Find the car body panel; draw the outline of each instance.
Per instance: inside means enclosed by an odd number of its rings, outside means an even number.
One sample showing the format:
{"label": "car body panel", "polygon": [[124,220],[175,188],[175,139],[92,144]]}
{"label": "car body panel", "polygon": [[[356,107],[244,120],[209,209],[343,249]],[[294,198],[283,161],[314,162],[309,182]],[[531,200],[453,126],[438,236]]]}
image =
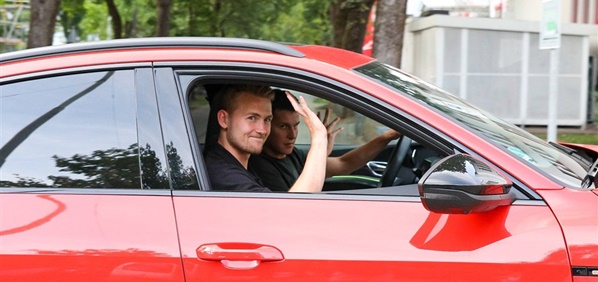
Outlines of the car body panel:
{"label": "car body panel", "polygon": [[[47,194],[37,193],[0,194],[0,239],[1,251],[0,276],[2,281],[66,281],[70,280],[85,281],[183,281],[183,274],[179,253],[175,221],[170,195],[157,196],[97,195]],[[28,212],[22,212],[25,206]]]}
{"label": "car body panel", "polygon": [[[421,280],[436,281],[452,278],[467,281],[588,281],[597,279],[572,275],[571,266],[598,268],[598,192],[567,188],[481,135],[411,97],[365,77],[351,69],[373,61],[370,57],[328,47],[292,46],[306,57],[294,57],[271,52],[231,48],[157,47],[83,51],[0,63],[0,83],[100,69],[136,69],[136,78],[138,131],[139,143],[155,147],[164,180],[147,190],[31,188],[0,188],[0,281],[107,281],[266,281],[270,280],[303,281],[331,280],[368,281]],[[518,199],[512,205],[477,214],[438,214],[427,211],[418,197],[320,194],[250,194],[201,191],[210,189],[193,134],[183,120],[189,117],[175,77],[177,68],[192,70],[248,69],[266,73],[276,70],[281,77],[303,72],[316,81],[329,82],[370,102],[373,111],[389,111],[456,148],[488,162],[501,170],[519,186],[513,188],[539,192],[528,200]],[[234,246],[219,260],[198,258],[206,245],[214,249]],[[195,176],[198,182],[181,189],[185,179],[176,179],[179,175]],[[239,256],[254,257],[258,255],[275,256],[261,263],[252,259],[237,261]],[[226,260],[227,255],[235,256],[235,260]]]}
{"label": "car body panel", "polygon": [[598,266],[598,196],[595,188],[593,191],[582,190],[564,189],[557,191],[541,191],[540,194],[546,201],[552,210],[559,222],[563,230],[564,235],[566,239],[572,266]]}
{"label": "car body panel", "polygon": [[[261,281],[269,281],[283,278],[287,281],[305,281],[337,278],[341,280],[441,280],[450,275],[465,280],[475,280],[484,272],[484,281],[503,281],[507,279],[540,280],[549,276],[561,281],[570,279],[567,255],[559,226],[547,206],[518,204],[481,214],[459,215],[442,215],[426,211],[417,198],[393,201],[343,200],[326,200],[325,196],[314,199],[289,199],[218,197],[221,193],[213,192],[208,196],[203,192],[200,197],[175,196],[174,200],[187,280],[231,281],[249,277]],[[219,261],[204,261],[197,259],[196,249],[203,244],[228,242],[252,243],[274,246],[284,254],[284,261],[264,262],[252,269],[242,270],[229,270]],[[197,219],[197,215],[207,210],[213,215]],[[514,245],[527,247],[521,248],[509,248]],[[542,236],[542,244],[536,240]],[[229,232],[236,229],[242,232]]]}
{"label": "car body panel", "polygon": [[323,62],[339,67],[348,69],[352,69],[372,61],[375,60],[371,57],[365,56],[350,51],[344,50],[340,50],[336,48],[328,47],[324,46],[304,45],[291,46],[291,47],[305,54],[307,59],[314,59]]}
{"label": "car body panel", "polygon": [[598,145],[588,144],[581,144],[573,143],[559,142],[559,143],[569,147],[572,148],[576,149],[581,148],[589,150],[593,152],[598,153]]}
{"label": "car body panel", "polygon": [[598,159],[598,145],[588,144],[579,144],[573,143],[559,142],[559,144],[560,144],[575,150],[579,152],[583,152],[584,153],[591,158],[596,159]]}

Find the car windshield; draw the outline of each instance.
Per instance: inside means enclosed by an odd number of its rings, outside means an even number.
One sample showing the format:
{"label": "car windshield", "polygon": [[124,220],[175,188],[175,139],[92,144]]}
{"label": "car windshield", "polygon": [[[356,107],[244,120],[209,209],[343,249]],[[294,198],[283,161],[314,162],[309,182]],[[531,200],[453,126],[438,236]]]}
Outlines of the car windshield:
{"label": "car windshield", "polygon": [[553,177],[565,186],[573,188],[581,188],[581,183],[586,171],[583,166],[566,154],[555,148],[545,141],[508,122],[502,120],[462,99],[417,78],[407,74],[391,66],[377,62],[373,62],[355,69],[358,72],[383,83],[401,92],[421,101],[461,122],[467,127],[482,134],[498,146],[503,148],[526,163]]}

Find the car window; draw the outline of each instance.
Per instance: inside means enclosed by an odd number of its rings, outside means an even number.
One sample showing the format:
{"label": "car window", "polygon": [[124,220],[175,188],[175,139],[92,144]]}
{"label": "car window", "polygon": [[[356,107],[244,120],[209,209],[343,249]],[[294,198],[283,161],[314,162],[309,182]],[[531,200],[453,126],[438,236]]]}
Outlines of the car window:
{"label": "car window", "polygon": [[2,119],[0,165],[0,187],[52,187],[75,188],[141,188],[137,137],[134,74],[133,70],[121,70],[68,75],[10,83],[0,86],[0,111]]}
{"label": "car window", "polygon": [[[338,194],[389,195],[418,196],[417,182],[423,173],[436,161],[446,155],[409,139],[407,143],[411,144],[408,148],[403,159],[390,175],[396,176],[384,182],[382,180],[397,143],[397,138],[383,146],[377,154],[361,167],[347,174],[336,174],[327,178],[322,191]],[[311,109],[319,112],[322,119],[327,108],[331,110],[329,122],[338,116],[342,119],[335,128],[344,128],[336,137],[330,157],[341,156],[352,150],[361,146],[372,140],[391,128],[350,108],[323,98],[328,96],[343,95],[339,93],[329,93],[311,92],[300,89],[271,85],[272,88],[291,92],[296,97],[303,96]],[[214,117],[210,117],[210,101],[219,91],[222,84],[214,84],[199,80],[189,84],[183,92],[188,94],[186,100],[190,118],[198,146],[204,154],[217,139],[219,127]],[[311,140],[309,131],[301,119],[298,128],[298,137],[295,143],[295,148],[306,154],[309,149]],[[397,187],[404,185],[404,189],[383,189],[381,185]],[[273,191],[283,191],[278,188]]]}
{"label": "car window", "polygon": [[519,128],[502,120],[483,110],[461,99],[390,66],[378,62],[374,62],[355,69],[356,71],[423,102],[445,114],[454,118],[473,131],[478,132],[496,144],[522,160],[525,163],[543,171],[546,175],[553,177],[567,186],[580,188],[582,179],[586,171],[580,164],[568,155],[550,145],[546,142]]}
{"label": "car window", "polygon": [[[303,96],[310,108],[319,114],[321,119],[325,117],[326,108],[330,110],[329,122],[336,118],[341,118],[336,127],[337,129],[342,127],[342,131],[335,137],[335,145],[360,145],[376,137],[390,128],[358,112],[339,104],[305,93],[299,91],[289,90],[295,97]],[[310,144],[310,134],[304,123],[300,123],[300,128],[296,143],[306,145]]]}

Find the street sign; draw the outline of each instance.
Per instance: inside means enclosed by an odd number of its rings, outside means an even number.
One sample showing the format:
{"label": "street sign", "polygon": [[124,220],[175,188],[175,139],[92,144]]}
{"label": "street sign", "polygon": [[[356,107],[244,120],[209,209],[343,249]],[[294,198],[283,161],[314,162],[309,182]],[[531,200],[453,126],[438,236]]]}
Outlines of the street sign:
{"label": "street sign", "polygon": [[539,49],[550,49],[550,66],[549,79],[548,104],[548,116],[547,137],[547,141],[557,142],[557,132],[558,128],[557,123],[557,115],[558,85],[559,51],[561,40],[560,2],[560,0],[542,0],[542,15],[540,31]]}
{"label": "street sign", "polygon": [[561,36],[560,4],[560,0],[542,0],[542,15],[540,32],[539,49],[556,49],[560,48]]}

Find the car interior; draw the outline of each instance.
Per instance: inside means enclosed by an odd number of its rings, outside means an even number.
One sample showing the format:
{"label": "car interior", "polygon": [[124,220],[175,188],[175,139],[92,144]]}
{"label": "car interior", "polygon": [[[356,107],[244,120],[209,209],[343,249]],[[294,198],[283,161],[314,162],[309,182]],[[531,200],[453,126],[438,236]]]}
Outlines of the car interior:
{"label": "car interior", "polygon": [[[323,193],[338,194],[398,195],[403,196],[419,196],[417,184],[421,177],[433,164],[447,155],[426,147],[403,133],[398,140],[393,141],[379,154],[364,166],[348,175],[340,175],[327,178],[323,188]],[[336,126],[344,128],[336,137],[334,148],[330,156],[339,156],[365,143],[390,128],[364,114],[345,106],[311,94],[291,88],[271,85],[272,89],[278,89],[289,91],[297,97],[303,96],[312,110],[322,113],[329,107],[332,118],[340,117],[341,121]],[[194,129],[198,144],[204,154],[216,142],[219,129],[216,119],[216,112],[211,110],[214,96],[224,84],[220,83],[195,83],[190,86],[187,92],[187,100]],[[299,126],[299,132],[295,146],[300,149],[305,151],[309,150],[310,142],[309,132],[302,122]]]}

